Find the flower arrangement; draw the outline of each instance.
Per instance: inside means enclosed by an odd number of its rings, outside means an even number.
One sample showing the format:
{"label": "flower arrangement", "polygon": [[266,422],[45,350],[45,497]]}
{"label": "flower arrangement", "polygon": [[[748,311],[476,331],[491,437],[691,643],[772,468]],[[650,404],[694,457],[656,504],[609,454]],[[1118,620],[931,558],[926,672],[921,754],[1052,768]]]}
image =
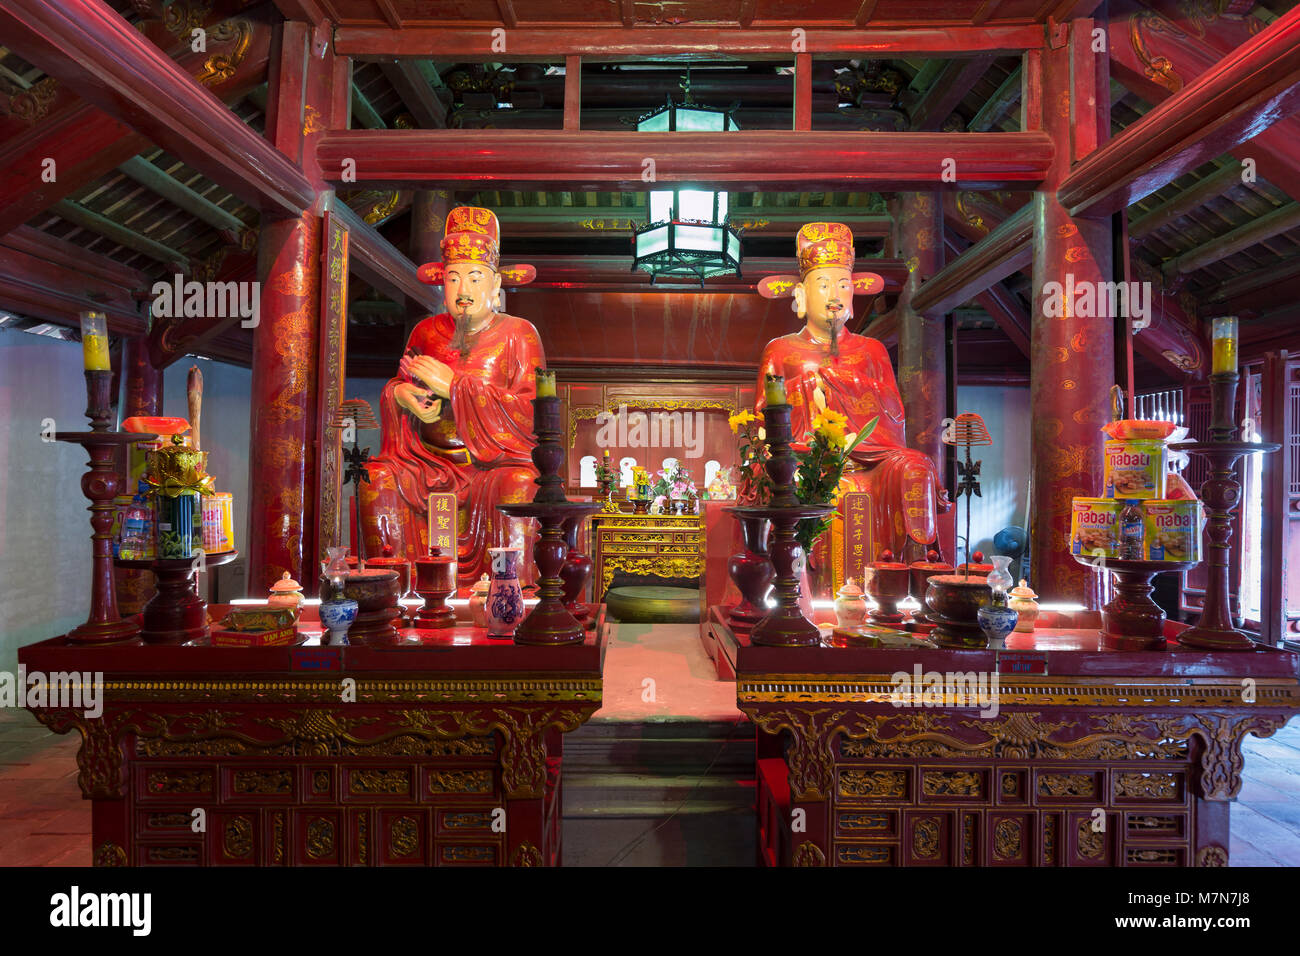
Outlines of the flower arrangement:
{"label": "flower arrangement", "polygon": [[[878,418],[873,418],[855,435],[847,432],[848,418],[827,407],[824,395],[820,387],[814,390],[814,405],[818,410],[812,421],[812,429],[793,450],[798,463],[795,475],[795,494],[802,504],[837,504],[839,485],[851,453],[875,428]],[[810,554],[815,543],[832,525],[832,515],[801,520],[796,527],[796,538],[806,554]]]}
{"label": "flower arrangement", "polygon": [[684,500],[698,496],[698,492],[688,470],[675,462],[669,469],[657,471],[657,479],[649,492],[654,501],[651,509],[660,510],[667,499]]}
{"label": "flower arrangement", "polygon": [[596,465],[595,474],[596,480],[598,485],[609,487],[613,487],[617,482],[618,474],[609,464],[609,454],[607,449],[603,457]]}
{"label": "flower arrangement", "polygon": [[769,455],[761,417],[747,409],[729,417],[729,425],[733,434],[737,435],[740,440],[739,449],[740,460],[737,469],[739,477],[737,488],[739,501],[765,506],[771,496],[771,483],[762,464]]}

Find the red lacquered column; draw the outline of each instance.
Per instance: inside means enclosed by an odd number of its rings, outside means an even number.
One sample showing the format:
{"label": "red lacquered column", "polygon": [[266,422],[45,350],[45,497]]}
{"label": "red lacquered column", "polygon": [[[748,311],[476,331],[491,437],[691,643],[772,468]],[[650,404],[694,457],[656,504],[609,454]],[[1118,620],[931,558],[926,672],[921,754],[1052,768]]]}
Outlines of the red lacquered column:
{"label": "red lacquered column", "polygon": [[[1032,518],[1033,585],[1043,601],[1079,602],[1094,610],[1100,603],[1100,576],[1072,560],[1068,544],[1072,498],[1096,496],[1102,491],[1102,437],[1098,430],[1108,418],[1108,391],[1114,376],[1114,319],[1076,316],[1073,301],[1062,311],[1044,291],[1048,283],[1074,284],[1112,280],[1110,220],[1073,219],[1057,200],[1056,189],[1074,161],[1092,151],[1109,128],[1106,60],[1090,52],[1090,19],[1070,23],[1068,40],[1057,49],[1050,44],[1026,55],[1026,126],[1050,133],[1056,148],[1054,163],[1041,188],[1034,194],[1033,291],[1031,322]],[[1012,435],[1003,435],[1001,441],[1024,440]]]}

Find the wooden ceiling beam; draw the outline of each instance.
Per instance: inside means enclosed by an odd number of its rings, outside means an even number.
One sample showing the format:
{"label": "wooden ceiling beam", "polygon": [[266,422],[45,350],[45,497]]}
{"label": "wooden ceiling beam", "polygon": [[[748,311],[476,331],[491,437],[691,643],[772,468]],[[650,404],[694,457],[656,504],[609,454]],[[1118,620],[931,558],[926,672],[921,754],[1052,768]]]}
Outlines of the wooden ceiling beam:
{"label": "wooden ceiling beam", "polygon": [[174,205],[217,229],[230,234],[229,238],[233,240],[247,227],[244,222],[174,178],[155,164],[138,155],[117,167],[123,174]]}
{"label": "wooden ceiling beam", "polygon": [[321,4],[316,0],[274,0],[275,6],[284,16],[288,20],[304,21],[316,26],[326,21],[328,17]]}
{"label": "wooden ceiling beam", "polygon": [[191,270],[191,262],[187,256],[163,244],[139,234],[119,223],[69,200],[61,200],[49,208],[51,213],[87,231],[169,266],[175,267],[186,273]]}
{"label": "wooden ceiling beam", "polygon": [[[325,181],[342,183],[346,159],[355,161],[356,182],[385,186],[460,189],[569,189],[607,191],[646,191],[669,184],[703,183],[732,191],[829,190],[1025,189],[1041,182],[1052,161],[1053,145],[1046,133],[918,133],[746,131],[719,133],[568,131],[497,131],[489,138],[474,130],[416,131],[350,131],[323,132],[317,142],[317,159]],[[955,164],[956,182],[944,182],[949,160]],[[653,179],[647,175],[647,160],[654,160]]]}
{"label": "wooden ceiling beam", "polygon": [[[670,292],[693,291],[753,293],[759,280],[769,275],[786,273],[797,274],[798,266],[794,258],[750,257],[741,260],[741,277],[727,276],[706,279],[702,288],[698,281],[651,282],[651,275],[641,271],[632,271],[632,256],[558,256],[529,256],[527,260],[537,267],[537,278],[526,287],[530,290],[571,290],[615,292]],[[906,264],[900,260],[881,258],[858,258],[856,268],[863,271],[874,271],[885,280],[884,293],[895,294],[900,291],[907,276]]]}
{"label": "wooden ceiling beam", "polygon": [[416,276],[416,265],[350,208],[341,201],[335,201],[331,207],[331,213],[344,223],[349,233],[349,267],[375,289],[397,301],[407,299],[419,306],[436,312],[442,310],[441,295],[435,288],[420,282]]}
{"label": "wooden ceiling beam", "polygon": [[1171,281],[1234,255],[1280,234],[1300,227],[1300,203],[1290,202],[1210,240],[1165,262],[1160,269],[1166,279]]}
{"label": "wooden ceiling beam", "polygon": [[919,313],[932,316],[941,315],[967,302],[1000,280],[1028,266],[1032,260],[1033,217],[1031,207],[1026,206],[1010,216],[987,235],[948,263],[918,290],[912,299],[912,308]]}
{"label": "wooden ceiling beam", "polygon": [[[144,136],[85,101],[74,97],[74,101],[46,118],[26,136],[12,137],[0,147],[0,234],[26,222],[55,201],[70,196],[105,175],[136,154],[149,150],[152,146]],[[182,54],[177,61],[180,68],[192,74],[206,73],[205,62],[210,57],[223,57],[235,66],[232,73],[211,78],[211,90],[230,103],[239,100],[266,77],[271,31],[270,23],[250,16],[252,31],[240,61],[236,55],[242,44],[240,29],[229,30],[230,39],[218,39],[211,23],[206,24],[209,32],[207,52]],[[44,173],[46,159],[57,158],[56,177],[52,183]]]}
{"label": "wooden ceiling beam", "polygon": [[999,86],[992,96],[980,109],[972,119],[968,126],[969,132],[984,132],[992,129],[1020,100],[1022,89],[1022,80],[1021,67],[1017,66]]}
{"label": "wooden ceiling beam", "polygon": [[1237,162],[1230,162],[1203,179],[1176,194],[1147,212],[1138,214],[1130,220],[1128,232],[1131,239],[1140,238],[1172,224],[1189,213],[1205,205],[1208,201],[1224,194],[1231,188],[1242,184],[1242,168]]}
{"label": "wooden ceiling beam", "polygon": [[[716,26],[632,27],[624,26],[568,25],[561,27],[532,26],[505,30],[504,41],[511,62],[556,61],[568,55],[581,56],[589,62],[641,61],[662,57],[690,57],[711,59],[760,59],[788,62],[792,54],[790,29]],[[1043,29],[1037,24],[1022,25],[861,28],[851,27],[805,29],[806,52],[816,56],[850,58],[929,57],[960,57],[1014,55],[1044,46]],[[432,50],[454,51],[458,62],[500,62],[499,34],[479,27],[406,26],[399,30],[380,27],[343,25],[335,29],[335,51],[361,61],[402,57],[428,58]]]}
{"label": "wooden ceiling beam", "polygon": [[1073,166],[1058,192],[1059,201],[1075,216],[1086,214],[1093,217],[1114,213],[1156,191],[1173,180],[1247,140],[1277,120],[1300,109],[1300,6],[1287,12],[1183,88]]}
{"label": "wooden ceiling beam", "polygon": [[1268,288],[1275,287],[1278,283],[1300,276],[1300,255],[1291,255],[1281,262],[1263,267],[1233,277],[1221,283],[1209,296],[1209,302],[1230,304],[1244,297]]}
{"label": "wooden ceiling beam", "polygon": [[440,129],[446,127],[446,108],[413,60],[394,60],[379,64],[380,68],[420,127],[427,129]]}
{"label": "wooden ceiling beam", "polygon": [[351,116],[362,127],[369,129],[388,129],[387,124],[365,95],[361,91],[354,81],[350,85]]}
{"label": "wooden ceiling beam", "polygon": [[97,310],[106,313],[111,334],[132,336],[145,334],[148,320],[133,293],[144,289],[147,281],[143,275],[114,261],[28,227],[21,227],[0,239],[0,307],[16,314],[74,328],[78,327],[80,311]]}
{"label": "wooden ceiling beam", "polygon": [[993,63],[993,57],[975,57],[968,59],[950,61],[911,111],[913,131],[925,132],[938,131],[957,106]]}
{"label": "wooden ceiling beam", "polygon": [[315,191],[304,173],[128,23],[103,0],[7,0],[0,10],[0,31],[11,45],[22,49],[24,58],[71,88],[92,103],[255,207],[298,215],[314,201]]}

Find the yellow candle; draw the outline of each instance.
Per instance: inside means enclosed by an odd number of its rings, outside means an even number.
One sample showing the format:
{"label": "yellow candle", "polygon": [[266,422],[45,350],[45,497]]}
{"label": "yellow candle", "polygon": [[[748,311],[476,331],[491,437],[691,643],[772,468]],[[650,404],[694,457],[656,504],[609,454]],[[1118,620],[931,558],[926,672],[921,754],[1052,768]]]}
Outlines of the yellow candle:
{"label": "yellow candle", "polygon": [[1212,374],[1237,372],[1238,320],[1236,316],[1222,316],[1212,319]]}
{"label": "yellow candle", "polygon": [[536,377],[536,394],[538,398],[545,397],[556,397],[556,386],[555,373],[538,368],[535,373]]}
{"label": "yellow candle", "polygon": [[102,313],[94,312],[84,312],[80,314],[82,336],[84,367],[86,371],[107,371],[111,369],[108,347],[108,340],[106,316]]}
{"label": "yellow candle", "polygon": [[783,376],[768,374],[765,379],[765,400],[767,405],[782,405],[787,403],[785,385]]}

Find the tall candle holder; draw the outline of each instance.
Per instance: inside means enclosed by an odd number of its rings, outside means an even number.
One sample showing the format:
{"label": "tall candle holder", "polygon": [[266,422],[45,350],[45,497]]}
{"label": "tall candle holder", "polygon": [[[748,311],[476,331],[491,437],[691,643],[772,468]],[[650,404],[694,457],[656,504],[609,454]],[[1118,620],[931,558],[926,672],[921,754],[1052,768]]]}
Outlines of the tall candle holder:
{"label": "tall candle holder", "polygon": [[[112,430],[112,371],[107,368],[88,368],[84,371],[88,400],[86,414],[92,429],[86,432],[55,432],[54,440],[82,445],[89,457],[88,471],[81,480],[82,493],[90,500],[92,535],[91,607],[87,621],[67,634],[67,641],[79,644],[101,644],[118,642],[138,637],[141,627],[134,619],[122,619],[118,608],[113,563],[111,528],[115,511],[114,498],[119,494],[124,483],[116,468],[118,448],[139,441],[153,441],[157,435]],[[93,360],[91,345],[86,345],[87,364],[108,364]]]}
{"label": "tall candle holder", "polygon": [[538,393],[534,401],[534,430],[537,441],[531,455],[540,475],[534,482],[538,486],[532,503],[498,505],[498,510],[511,517],[536,518],[541,526],[541,533],[534,546],[534,561],[541,575],[537,603],[516,629],[514,640],[518,645],[559,645],[582,642],[585,638],[584,626],[564,605],[564,582],[559,575],[569,553],[563,526],[567,520],[583,518],[600,510],[601,503],[568,501],[558,472],[566,454],[559,438],[564,432],[560,398],[554,394],[554,375],[538,370]]}
{"label": "tall candle holder", "polygon": [[[1198,649],[1229,651],[1250,651],[1256,646],[1250,635],[1232,625],[1229,589],[1229,564],[1232,536],[1232,516],[1239,503],[1242,489],[1235,472],[1237,463],[1244,456],[1276,452],[1281,446],[1275,443],[1236,441],[1235,400],[1240,375],[1235,371],[1214,371],[1210,378],[1211,412],[1210,440],[1206,442],[1182,442],[1170,447],[1207,458],[1210,474],[1198,492],[1207,512],[1206,543],[1207,584],[1200,618],[1197,624],[1177,635],[1179,644]],[[1229,352],[1235,360],[1235,339]]]}
{"label": "tall candle holder", "polygon": [[799,571],[803,550],[796,537],[796,527],[802,519],[823,517],[834,509],[831,505],[800,504],[795,491],[793,478],[799,463],[792,450],[791,404],[767,404],[764,409],[765,428],[770,454],[764,464],[773,487],[773,493],[768,506],[739,507],[728,510],[738,517],[752,517],[771,520],[773,529],[772,542],[769,549],[776,574],[775,585],[776,606],[754,625],[750,632],[751,643],[769,646],[819,646],[821,639],[817,626],[805,617],[799,605],[800,593]]}

